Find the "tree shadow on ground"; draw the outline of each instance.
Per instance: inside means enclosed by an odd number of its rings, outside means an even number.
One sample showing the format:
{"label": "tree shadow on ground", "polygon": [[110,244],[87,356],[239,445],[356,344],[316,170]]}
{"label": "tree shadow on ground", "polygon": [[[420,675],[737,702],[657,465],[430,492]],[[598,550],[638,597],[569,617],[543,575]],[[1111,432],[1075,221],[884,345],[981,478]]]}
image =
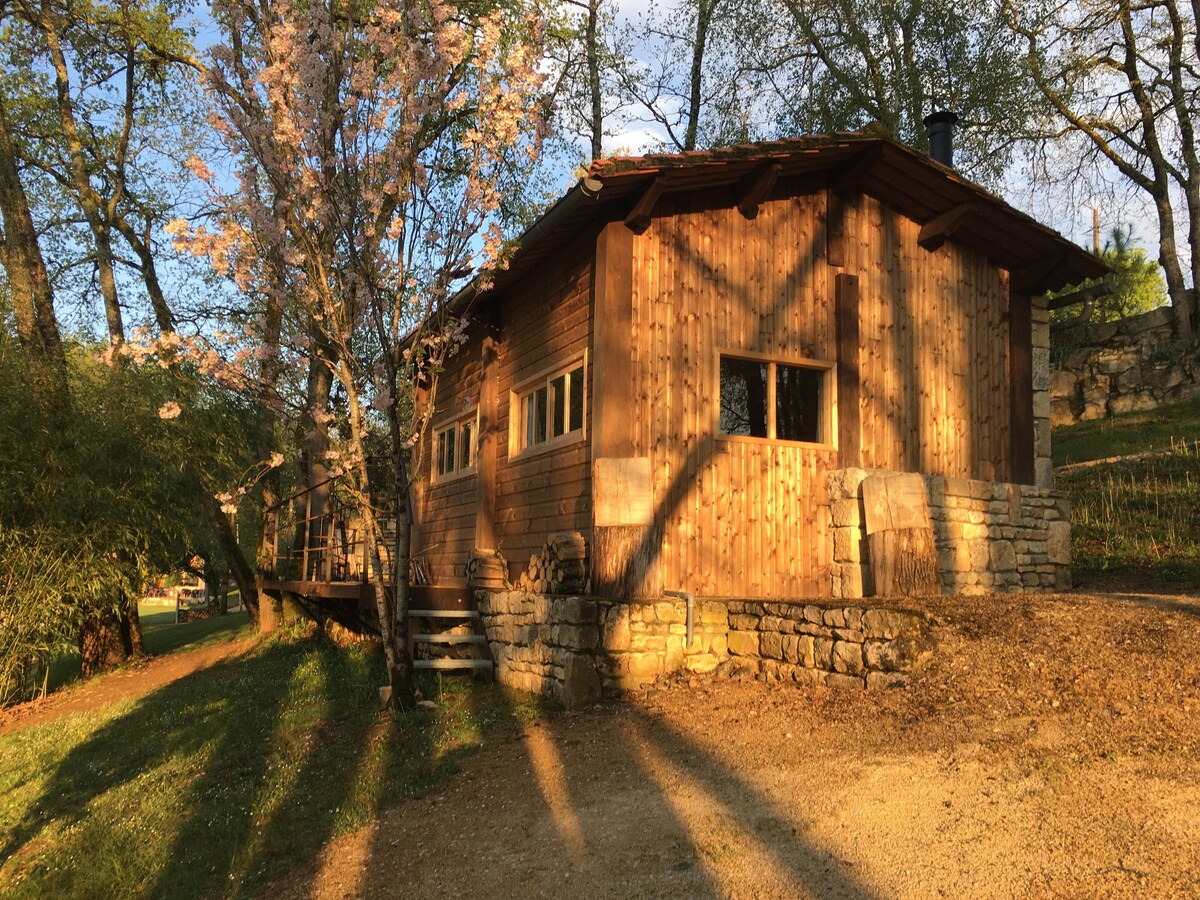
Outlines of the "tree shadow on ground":
{"label": "tree shadow on ground", "polygon": [[[200,897],[246,893],[315,856],[334,835],[367,821],[390,796],[422,790],[446,772],[428,764],[435,729],[428,717],[380,714],[376,690],[384,675],[378,654],[300,641],[272,641],[239,659],[224,661],[144,696],[128,711],[99,726],[54,763],[54,769],[16,827],[0,837],[0,866],[7,864],[6,881],[30,894]],[[68,739],[78,720],[60,723]]]}
{"label": "tree shadow on ground", "polygon": [[[533,894],[550,882],[562,896],[724,896],[749,892],[769,896],[873,897],[872,893],[834,854],[806,838],[803,828],[771,796],[708,749],[641,708],[620,705],[589,716],[597,732],[594,740],[570,721],[572,714],[527,728],[520,741],[497,750],[425,803],[407,806],[386,817],[363,848],[351,894],[358,896],[390,896],[399,884],[429,895],[476,896],[514,888]],[[451,860],[472,858],[472,866],[453,866]],[[311,896],[326,896],[319,884]]]}

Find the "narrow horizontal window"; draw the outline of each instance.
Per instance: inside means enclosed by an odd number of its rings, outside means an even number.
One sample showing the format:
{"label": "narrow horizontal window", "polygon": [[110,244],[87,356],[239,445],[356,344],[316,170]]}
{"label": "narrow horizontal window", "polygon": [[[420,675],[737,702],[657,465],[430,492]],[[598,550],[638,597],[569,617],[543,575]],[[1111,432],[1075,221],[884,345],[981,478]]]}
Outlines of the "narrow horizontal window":
{"label": "narrow horizontal window", "polygon": [[566,368],[555,371],[514,392],[514,410],[518,418],[513,432],[520,440],[515,452],[568,440],[582,434],[584,423],[585,397],[585,364],[580,360]]}

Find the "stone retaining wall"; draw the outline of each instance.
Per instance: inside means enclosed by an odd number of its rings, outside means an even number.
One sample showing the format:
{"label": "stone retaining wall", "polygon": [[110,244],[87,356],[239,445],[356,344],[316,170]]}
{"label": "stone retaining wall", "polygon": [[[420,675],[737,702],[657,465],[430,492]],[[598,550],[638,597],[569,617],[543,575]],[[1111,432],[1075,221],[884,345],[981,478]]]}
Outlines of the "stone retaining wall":
{"label": "stone retaining wall", "polygon": [[744,674],[770,679],[860,688],[904,684],[909,673],[932,652],[933,640],[929,619],[919,613],[878,608],[735,601],[698,601],[694,604],[692,645],[686,643],[686,602],[678,599],[629,603],[586,597],[566,597],[517,592],[477,592],[485,632],[501,683],[555,699],[569,708],[592,703],[603,695],[641,689],[663,675],[681,671]]}
{"label": "stone retaining wall", "polygon": [[[924,475],[943,591],[953,594],[973,594],[1017,590],[1063,590],[1070,586],[1070,531],[1068,502],[1051,488]],[[833,532],[832,596],[849,600],[871,595],[873,591],[862,504],[861,484],[869,475],[889,473],[853,468],[831,472],[828,484]]]}
{"label": "stone retaining wall", "polygon": [[901,686],[907,683],[909,674],[932,655],[934,643],[931,621],[921,613],[894,609],[749,602],[730,602],[729,661],[722,665],[732,673],[750,663],[748,670],[772,680],[783,680],[853,688]]}
{"label": "stone retaining wall", "polygon": [[1200,347],[1181,348],[1175,342],[1173,327],[1174,317],[1169,306],[1115,323],[1085,326],[1055,335],[1056,346],[1076,348],[1060,354],[1061,358],[1051,369],[1051,423],[1056,426],[1128,412],[1155,408],[1160,405],[1200,398]]}

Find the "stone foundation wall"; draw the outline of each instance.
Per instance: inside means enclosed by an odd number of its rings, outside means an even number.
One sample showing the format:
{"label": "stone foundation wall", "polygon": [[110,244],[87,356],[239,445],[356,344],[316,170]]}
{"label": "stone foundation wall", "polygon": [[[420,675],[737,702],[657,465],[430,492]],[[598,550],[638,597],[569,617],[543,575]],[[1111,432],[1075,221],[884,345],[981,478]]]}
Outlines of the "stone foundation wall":
{"label": "stone foundation wall", "polygon": [[921,613],[893,609],[749,602],[729,602],[729,661],[723,664],[731,673],[743,668],[768,679],[862,689],[905,685],[912,672],[932,655],[935,644],[930,620]]}
{"label": "stone foundation wall", "polygon": [[569,708],[589,704],[604,695],[640,689],[673,672],[713,672],[857,688],[906,684],[908,674],[930,655],[934,645],[930,620],[920,613],[871,607],[855,607],[733,601],[698,601],[694,602],[692,644],[686,642],[686,601],[675,599],[629,603],[586,597],[562,597],[519,592],[477,592],[477,597],[500,683],[555,699]]}
{"label": "stone foundation wall", "polygon": [[1172,309],[1165,307],[1116,323],[1079,327],[1055,336],[1057,346],[1076,348],[1060,354],[1062,358],[1051,368],[1051,423],[1056,426],[1128,412],[1152,409],[1160,405],[1200,398],[1200,347],[1180,348],[1175,344]]}
{"label": "stone foundation wall", "polygon": [[[1017,590],[1063,590],[1070,586],[1070,531],[1068,502],[1051,488],[924,475],[943,591],[953,594],[973,594]],[[861,483],[870,475],[882,473],[861,469],[843,469],[831,473],[828,483],[833,533],[832,597],[850,599],[871,595],[873,589],[862,505]]]}
{"label": "stone foundation wall", "polygon": [[728,612],[724,602],[696,601],[693,612],[693,641],[690,647],[686,643],[687,602],[678,598],[649,602],[625,602],[578,596],[556,596],[514,591],[479,591],[476,596],[500,683],[553,698],[572,708],[593,701],[603,694],[638,689],[662,675],[679,670],[710,672],[727,657]]}

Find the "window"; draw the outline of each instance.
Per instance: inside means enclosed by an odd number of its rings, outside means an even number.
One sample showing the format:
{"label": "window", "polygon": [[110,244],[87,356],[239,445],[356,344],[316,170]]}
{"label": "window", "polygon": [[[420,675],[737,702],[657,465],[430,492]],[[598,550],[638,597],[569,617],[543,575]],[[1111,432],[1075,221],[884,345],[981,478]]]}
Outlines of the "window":
{"label": "window", "polygon": [[566,368],[554,370],[527,383],[514,393],[515,407],[513,438],[513,454],[544,445],[548,447],[582,437],[585,411],[585,360],[578,360]]}
{"label": "window", "polygon": [[719,388],[720,404],[718,428],[721,434],[810,443],[829,443],[828,405],[826,384],[833,365],[816,361],[797,363],[745,358],[722,354],[719,358]]}
{"label": "window", "polygon": [[433,481],[438,482],[447,480],[472,473],[475,469],[477,448],[477,423],[478,411],[447,425],[435,428],[433,446],[434,451],[433,468]]}

